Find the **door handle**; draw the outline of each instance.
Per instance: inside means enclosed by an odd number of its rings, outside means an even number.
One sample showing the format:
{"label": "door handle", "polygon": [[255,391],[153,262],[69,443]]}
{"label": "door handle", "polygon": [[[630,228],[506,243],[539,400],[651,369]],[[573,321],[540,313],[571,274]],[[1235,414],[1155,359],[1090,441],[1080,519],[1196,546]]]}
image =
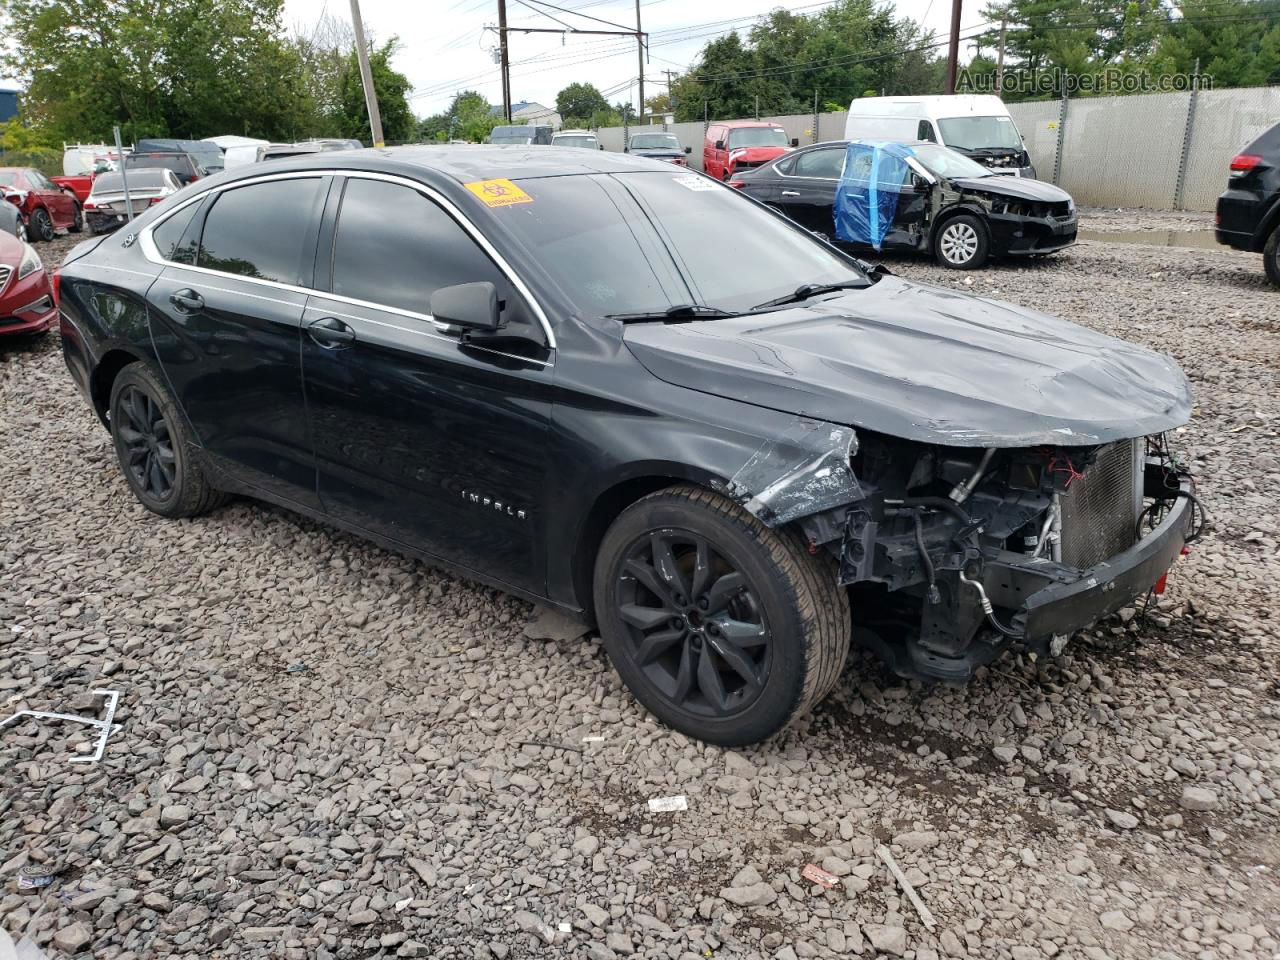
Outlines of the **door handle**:
{"label": "door handle", "polygon": [[799,197],[800,195],[799,191],[788,190],[784,190],[780,193],[782,197]]}
{"label": "door handle", "polygon": [[337,318],[325,317],[312,322],[307,326],[307,332],[313,340],[322,347],[329,349],[335,349],[348,345],[356,340],[356,334],[353,328]]}
{"label": "door handle", "polygon": [[203,309],[205,304],[203,299],[197,291],[188,288],[176,291],[170,295],[169,300],[180,312],[194,312]]}

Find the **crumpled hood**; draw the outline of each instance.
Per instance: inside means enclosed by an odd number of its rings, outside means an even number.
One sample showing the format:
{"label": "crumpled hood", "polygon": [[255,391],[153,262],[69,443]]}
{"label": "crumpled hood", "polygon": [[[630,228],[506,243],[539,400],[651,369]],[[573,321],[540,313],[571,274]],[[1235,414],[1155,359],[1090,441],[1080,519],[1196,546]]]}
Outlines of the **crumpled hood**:
{"label": "crumpled hood", "polygon": [[834,423],[860,427],[909,440],[942,445],[1007,448],[1040,445],[1093,445],[1160,432],[1187,422],[1192,401],[1187,380],[1172,358],[1057,318],[1001,302],[887,277],[872,286],[831,299],[754,316],[674,324],[630,324],[624,340],[637,359],[656,377],[687,388]]}
{"label": "crumpled hood", "polygon": [[994,175],[989,177],[965,178],[952,178],[951,182],[954,186],[968,190],[1038,202],[1058,203],[1071,201],[1071,195],[1055,185],[1042,181],[1005,175]]}
{"label": "crumpled hood", "polygon": [[762,164],[788,152],[790,148],[771,146],[769,147],[752,147],[740,148],[734,147],[729,149],[729,162],[734,165],[742,163]]}

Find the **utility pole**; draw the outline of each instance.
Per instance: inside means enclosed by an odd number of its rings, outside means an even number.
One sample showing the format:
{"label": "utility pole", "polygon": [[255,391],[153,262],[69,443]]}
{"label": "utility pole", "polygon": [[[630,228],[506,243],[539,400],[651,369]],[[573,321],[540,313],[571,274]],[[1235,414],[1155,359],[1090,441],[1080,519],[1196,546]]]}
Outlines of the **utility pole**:
{"label": "utility pole", "polygon": [[996,86],[995,93],[1000,96],[1003,92],[1003,67],[1006,43],[1006,31],[1008,14],[1007,7],[1001,11],[1001,21],[996,71]]}
{"label": "utility pole", "polygon": [[959,40],[961,17],[961,0],[952,0],[952,11],[948,61],[946,75],[946,85],[945,94],[955,94],[959,48]]}
{"label": "utility pole", "polygon": [[385,146],[380,116],[359,6],[359,0],[350,0],[353,25],[356,42],[358,60],[370,123],[373,146],[380,148]]}
{"label": "utility pole", "polygon": [[641,24],[641,0],[636,0],[636,38],[638,46],[639,77],[638,96],[639,101],[638,122],[642,123],[644,115],[644,76],[645,56],[644,37]]}
{"label": "utility pole", "polygon": [[506,0],[498,0],[499,28],[500,66],[503,107],[503,116],[508,124],[512,122],[511,107],[508,44],[508,35],[506,23]]}

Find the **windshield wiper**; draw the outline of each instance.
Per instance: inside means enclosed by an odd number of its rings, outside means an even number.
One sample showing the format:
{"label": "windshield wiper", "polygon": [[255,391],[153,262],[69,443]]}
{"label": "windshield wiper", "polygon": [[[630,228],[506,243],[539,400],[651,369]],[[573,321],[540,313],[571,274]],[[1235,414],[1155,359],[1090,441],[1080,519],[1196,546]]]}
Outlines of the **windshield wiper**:
{"label": "windshield wiper", "polygon": [[660,311],[648,311],[605,315],[606,319],[618,320],[624,323],[658,321],[675,322],[705,319],[730,318],[739,315],[716,307],[698,304],[679,304]]}
{"label": "windshield wiper", "polygon": [[818,284],[803,284],[790,294],[756,305],[752,310],[761,310],[766,308],[800,302],[822,294],[848,289],[863,289],[871,284],[866,280],[855,280],[836,283]]}

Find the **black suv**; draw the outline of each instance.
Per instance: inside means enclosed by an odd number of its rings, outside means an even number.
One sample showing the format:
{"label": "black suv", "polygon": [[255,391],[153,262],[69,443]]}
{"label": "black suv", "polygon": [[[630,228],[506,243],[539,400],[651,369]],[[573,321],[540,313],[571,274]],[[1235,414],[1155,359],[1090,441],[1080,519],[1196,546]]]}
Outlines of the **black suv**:
{"label": "black suv", "polygon": [[1276,124],[1250,144],[1231,161],[1228,188],[1217,200],[1216,233],[1218,242],[1243,250],[1263,253],[1265,270],[1272,283],[1280,286],[1280,124]]}

